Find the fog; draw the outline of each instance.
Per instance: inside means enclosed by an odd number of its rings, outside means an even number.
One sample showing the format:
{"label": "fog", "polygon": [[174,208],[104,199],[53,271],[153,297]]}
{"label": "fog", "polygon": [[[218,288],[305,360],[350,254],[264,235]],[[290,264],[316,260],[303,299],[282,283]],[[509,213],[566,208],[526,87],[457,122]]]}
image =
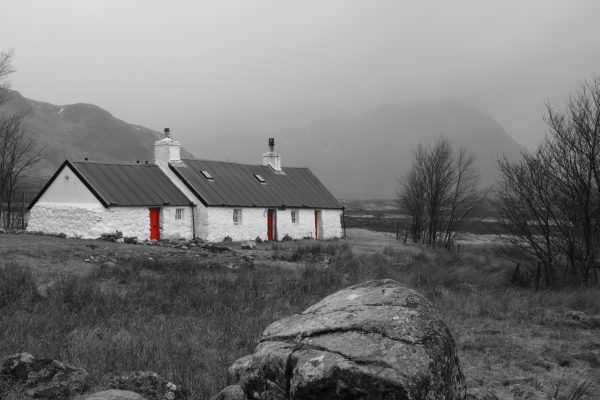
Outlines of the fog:
{"label": "fog", "polygon": [[11,77],[12,87],[27,97],[57,104],[85,102],[99,105],[123,120],[159,130],[168,126],[195,155],[202,156],[202,141],[224,124],[266,116],[329,109],[355,112],[391,102],[450,101],[473,105],[495,118],[514,139],[530,148],[543,136],[545,127],[541,117],[547,100],[560,104],[585,79],[600,71],[600,30],[597,23],[600,1],[382,1],[278,1],[74,1],[43,1],[4,0],[0,6],[0,49],[15,49],[14,65],[18,71]]}

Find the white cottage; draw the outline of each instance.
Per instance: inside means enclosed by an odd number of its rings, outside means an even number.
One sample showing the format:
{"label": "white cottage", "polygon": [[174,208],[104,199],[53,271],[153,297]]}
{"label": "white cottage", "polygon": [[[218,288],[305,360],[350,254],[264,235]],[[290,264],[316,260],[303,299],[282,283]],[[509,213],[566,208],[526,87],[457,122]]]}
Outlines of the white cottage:
{"label": "white cottage", "polygon": [[308,237],[316,239],[328,239],[342,236],[342,206],[308,168],[282,167],[280,156],[274,152],[274,139],[269,139],[269,151],[263,155],[263,165],[253,165],[215,161],[180,158],[180,143],[172,139],[167,128],[163,139],[155,142],[155,159],[153,164],[135,164],[131,165],[65,161],[29,206],[30,214],[27,230],[51,233],[64,233],[71,237],[96,238],[102,234],[120,231],[126,236],[136,236],[140,239],[183,238],[191,239],[197,237],[210,241],[221,241],[228,236],[235,240],[249,240],[258,237],[264,240],[279,240],[286,236],[296,239]]}

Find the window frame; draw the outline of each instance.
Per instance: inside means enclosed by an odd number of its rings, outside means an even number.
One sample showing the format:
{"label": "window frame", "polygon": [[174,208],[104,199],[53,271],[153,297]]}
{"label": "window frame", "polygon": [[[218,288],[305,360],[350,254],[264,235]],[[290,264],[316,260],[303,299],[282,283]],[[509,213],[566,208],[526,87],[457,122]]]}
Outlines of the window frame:
{"label": "window frame", "polygon": [[175,213],[175,219],[178,220],[183,220],[185,216],[185,208],[176,208]]}
{"label": "window frame", "polygon": [[291,223],[295,225],[297,225],[299,222],[299,211],[297,210],[291,210],[290,214],[291,216]]}
{"label": "window frame", "polygon": [[243,221],[243,213],[241,208],[234,208],[232,218],[234,226],[235,225],[242,225]]}

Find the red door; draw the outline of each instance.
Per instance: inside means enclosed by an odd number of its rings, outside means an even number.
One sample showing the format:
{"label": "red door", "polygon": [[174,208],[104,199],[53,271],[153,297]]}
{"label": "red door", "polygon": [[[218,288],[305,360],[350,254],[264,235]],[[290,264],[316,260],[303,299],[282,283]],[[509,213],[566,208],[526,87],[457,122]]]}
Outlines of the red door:
{"label": "red door", "polygon": [[269,209],[268,212],[268,225],[267,238],[269,241],[273,240],[274,234],[274,228],[273,224],[274,220],[274,210]]}
{"label": "red door", "polygon": [[160,241],[160,208],[150,208],[150,239]]}
{"label": "red door", "polygon": [[319,231],[318,233],[318,226],[319,220],[318,215],[319,215],[317,210],[314,211],[315,221],[315,240],[318,240],[319,236],[318,238]]}

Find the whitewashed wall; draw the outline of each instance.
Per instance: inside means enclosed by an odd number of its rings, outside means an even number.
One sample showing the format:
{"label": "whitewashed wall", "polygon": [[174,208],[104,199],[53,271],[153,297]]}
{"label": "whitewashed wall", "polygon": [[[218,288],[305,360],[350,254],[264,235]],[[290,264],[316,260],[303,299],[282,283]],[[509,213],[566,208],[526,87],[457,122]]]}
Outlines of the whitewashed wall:
{"label": "whitewashed wall", "polygon": [[84,204],[101,205],[97,198],[93,195],[80,179],[73,172],[70,167],[66,166],[44,193],[38,202],[45,203],[76,204]]}
{"label": "whitewashed wall", "polygon": [[[191,239],[193,236],[192,213],[192,206],[180,207],[172,207],[162,207],[160,215],[161,239],[176,239],[180,238]],[[178,220],[176,218],[176,209],[184,209],[183,219]],[[149,225],[149,215],[148,217],[148,227]]]}
{"label": "whitewashed wall", "polygon": [[[245,240],[254,240],[258,235],[262,240],[267,240],[267,208],[242,208],[242,223],[237,225],[233,223],[233,208],[223,207],[209,207],[205,209],[207,214],[207,234],[204,238],[209,241],[220,242],[227,236],[231,237],[234,241]],[[314,209],[299,209],[298,223],[291,223],[291,209],[284,210],[277,210],[277,237],[280,241],[287,234],[294,239],[301,239],[308,236],[315,238]],[[341,224],[341,210],[322,210],[321,214],[322,222],[322,230],[319,235],[320,239],[340,238],[343,234]]]}
{"label": "whitewashed wall", "polygon": [[[113,207],[105,208],[99,203],[95,205],[91,204],[76,204],[72,203],[64,204],[38,202],[31,210],[27,231],[39,231],[47,233],[64,233],[70,237],[79,237],[88,239],[100,237],[102,233],[113,233],[120,230],[124,236],[135,236],[140,240],[149,239],[150,235],[149,207]],[[191,216],[191,207],[162,207],[160,216],[161,238],[184,238],[191,239],[193,231]],[[184,208],[184,218],[180,220],[175,219],[176,208]]]}
{"label": "whitewashed wall", "polygon": [[[277,210],[277,221],[278,239],[281,240],[286,234],[295,239],[301,239],[305,237],[315,238],[315,228],[314,209],[286,209],[284,210]],[[298,211],[298,216],[297,223],[292,223],[291,218],[291,211]]]}
{"label": "whitewashed wall", "polygon": [[235,241],[244,240],[254,240],[258,235],[265,241],[267,238],[267,209],[263,208],[242,208],[242,220],[241,224],[235,225],[233,222],[233,212],[234,208],[222,207],[207,207],[207,235],[206,240],[211,241],[218,242],[222,241],[224,237],[229,236]]}
{"label": "whitewashed wall", "polygon": [[149,211],[147,207],[119,207],[105,208],[100,203],[96,205],[67,203],[63,204],[42,202],[38,202],[31,210],[27,231],[39,231],[47,233],[65,233],[68,237],[97,238],[103,233],[110,233],[118,230],[123,232],[124,236],[136,236],[140,239],[149,238]]}
{"label": "whitewashed wall", "polygon": [[322,222],[322,231],[319,235],[319,239],[328,239],[339,238],[343,237],[343,231],[341,221],[342,210],[337,210],[330,209],[326,210],[322,210],[321,214]]}

